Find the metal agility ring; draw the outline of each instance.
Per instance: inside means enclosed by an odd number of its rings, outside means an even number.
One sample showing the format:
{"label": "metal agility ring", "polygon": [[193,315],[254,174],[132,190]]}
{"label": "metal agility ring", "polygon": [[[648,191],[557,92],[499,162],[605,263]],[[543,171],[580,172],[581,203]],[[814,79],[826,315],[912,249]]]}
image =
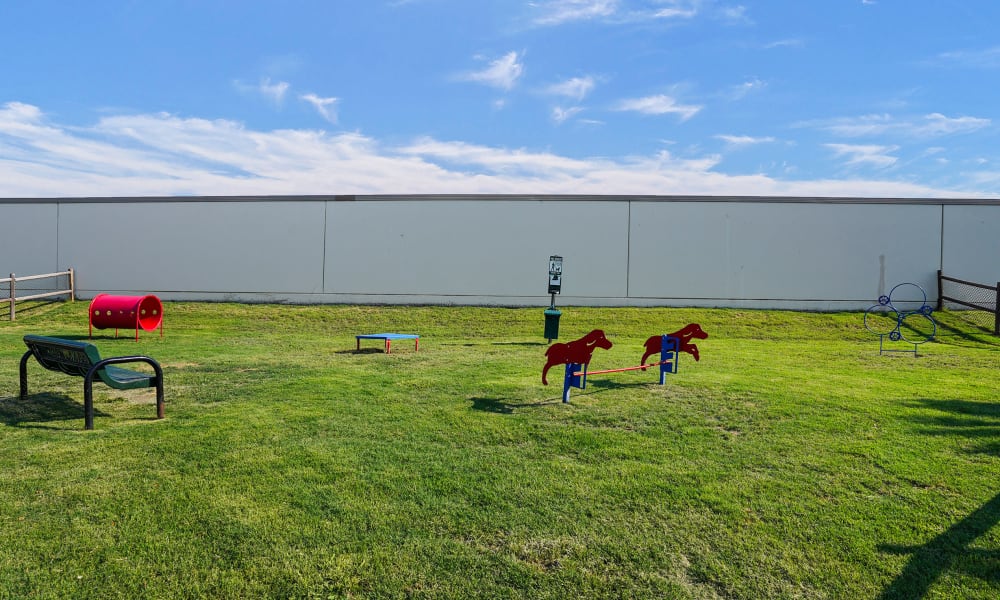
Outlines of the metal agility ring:
{"label": "metal agility ring", "polygon": [[[927,295],[923,288],[917,284],[908,282],[895,285],[887,295],[880,295],[877,304],[867,309],[864,316],[864,324],[867,330],[881,338],[886,336],[892,341],[904,341],[916,345],[925,343],[935,338],[937,325],[932,316],[933,308],[927,304]],[[897,290],[916,288],[918,299],[900,299]],[[901,310],[895,305],[905,303],[916,304],[918,301],[921,305],[913,310]],[[917,318],[927,321],[916,323]]]}
{"label": "metal agility ring", "polygon": [[[872,306],[866,310],[864,317],[864,324],[867,330],[876,335],[888,335],[899,328],[899,316],[897,312],[889,307],[881,304],[877,304]],[[879,327],[880,323],[888,327]]]}

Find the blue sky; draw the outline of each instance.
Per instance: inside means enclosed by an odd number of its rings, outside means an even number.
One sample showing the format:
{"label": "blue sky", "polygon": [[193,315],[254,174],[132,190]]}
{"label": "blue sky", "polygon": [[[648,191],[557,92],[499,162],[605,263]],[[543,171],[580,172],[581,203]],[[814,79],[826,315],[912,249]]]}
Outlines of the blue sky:
{"label": "blue sky", "polygon": [[1000,197],[1000,79],[1000,2],[985,0],[945,3],[926,0],[495,0],[89,0],[0,2],[0,197],[435,193],[680,194],[895,197]]}

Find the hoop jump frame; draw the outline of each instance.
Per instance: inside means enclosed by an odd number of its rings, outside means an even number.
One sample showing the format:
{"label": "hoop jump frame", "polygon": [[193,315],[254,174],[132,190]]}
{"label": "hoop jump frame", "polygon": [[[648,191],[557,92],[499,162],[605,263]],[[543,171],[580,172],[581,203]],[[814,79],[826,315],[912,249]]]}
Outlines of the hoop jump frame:
{"label": "hoop jump frame", "polygon": [[664,386],[667,373],[673,374],[677,373],[680,346],[681,342],[680,338],[663,335],[661,344],[660,361],[655,363],[621,368],[591,371],[587,370],[588,364],[576,363],[567,363],[565,373],[562,399],[563,403],[569,403],[570,393],[570,388],[574,387],[585,390],[588,375],[612,373],[639,370],[645,370],[649,368],[659,367],[659,384]]}

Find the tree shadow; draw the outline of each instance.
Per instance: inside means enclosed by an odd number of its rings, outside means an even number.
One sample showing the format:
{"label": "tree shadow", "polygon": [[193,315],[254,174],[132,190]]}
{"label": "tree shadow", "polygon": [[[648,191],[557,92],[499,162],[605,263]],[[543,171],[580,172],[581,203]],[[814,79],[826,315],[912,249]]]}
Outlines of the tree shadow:
{"label": "tree shadow", "polygon": [[995,526],[1000,520],[1000,493],[978,509],[924,545],[914,546],[879,545],[881,551],[894,554],[912,554],[911,558],[901,573],[883,590],[880,599],[922,599],[945,570],[956,570],[991,583],[1000,583],[1000,551],[968,547]]}
{"label": "tree shadow", "polygon": [[[0,422],[8,426],[26,426],[31,423],[30,427],[55,429],[55,427],[40,425],[38,423],[84,419],[84,405],[63,394],[43,393],[30,394],[24,399],[14,396],[0,398]],[[95,416],[108,416],[105,414],[95,408]]]}

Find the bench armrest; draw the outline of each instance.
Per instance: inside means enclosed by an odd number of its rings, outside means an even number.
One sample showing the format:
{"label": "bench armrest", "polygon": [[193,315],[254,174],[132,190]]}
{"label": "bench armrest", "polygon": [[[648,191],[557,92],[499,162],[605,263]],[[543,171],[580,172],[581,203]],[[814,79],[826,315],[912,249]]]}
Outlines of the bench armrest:
{"label": "bench armrest", "polygon": [[112,357],[101,360],[93,365],[85,378],[93,379],[94,375],[100,370],[109,365],[139,362],[149,364],[154,370],[155,376],[162,381],[162,369],[157,361],[147,356],[136,355],[135,356]]}
{"label": "bench armrest", "polygon": [[164,404],[164,397],[163,374],[162,369],[158,362],[148,356],[124,356],[103,359],[98,362],[90,369],[85,378],[84,383],[85,429],[89,430],[93,428],[94,411],[93,406],[93,381],[101,369],[109,365],[126,363],[143,362],[153,367],[155,375],[152,383],[155,385],[156,391],[157,419],[161,419],[165,417]]}

